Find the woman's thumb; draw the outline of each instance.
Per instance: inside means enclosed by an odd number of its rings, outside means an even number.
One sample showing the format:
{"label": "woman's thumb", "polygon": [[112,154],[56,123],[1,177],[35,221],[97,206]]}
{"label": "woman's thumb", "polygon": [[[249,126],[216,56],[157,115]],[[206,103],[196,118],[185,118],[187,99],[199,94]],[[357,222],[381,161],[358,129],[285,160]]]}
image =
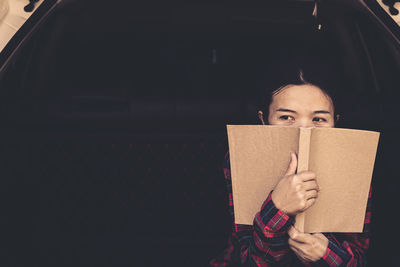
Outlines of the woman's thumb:
{"label": "woman's thumb", "polygon": [[296,173],[297,165],[297,156],[294,152],[290,152],[291,159],[287,170],[285,174],[285,176],[288,175],[292,175]]}

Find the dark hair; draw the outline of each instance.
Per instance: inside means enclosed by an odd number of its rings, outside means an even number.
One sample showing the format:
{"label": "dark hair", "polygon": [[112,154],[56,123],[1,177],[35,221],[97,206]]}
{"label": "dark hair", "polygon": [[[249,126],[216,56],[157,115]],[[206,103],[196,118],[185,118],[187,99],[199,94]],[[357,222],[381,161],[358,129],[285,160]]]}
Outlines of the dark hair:
{"label": "dark hair", "polygon": [[300,85],[311,84],[321,89],[332,101],[335,112],[334,117],[338,119],[338,114],[341,114],[340,109],[340,97],[343,86],[341,82],[341,78],[335,70],[328,64],[311,59],[301,61],[297,60],[287,61],[282,61],[272,65],[264,74],[260,86],[261,96],[260,98],[262,102],[259,106],[264,115],[264,119],[268,118],[269,107],[275,94],[288,85]]}

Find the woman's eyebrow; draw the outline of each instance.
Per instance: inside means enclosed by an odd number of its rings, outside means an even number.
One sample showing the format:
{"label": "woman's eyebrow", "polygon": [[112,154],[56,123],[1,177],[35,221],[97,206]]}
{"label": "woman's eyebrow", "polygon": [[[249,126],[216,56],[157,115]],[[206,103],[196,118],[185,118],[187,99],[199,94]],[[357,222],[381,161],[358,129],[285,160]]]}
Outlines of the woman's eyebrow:
{"label": "woman's eyebrow", "polygon": [[326,110],[318,110],[313,112],[315,114],[322,114],[320,113],[324,114],[328,114],[332,113]]}
{"label": "woman's eyebrow", "polygon": [[275,111],[285,112],[296,113],[298,113],[296,111],[288,109],[280,108]]}

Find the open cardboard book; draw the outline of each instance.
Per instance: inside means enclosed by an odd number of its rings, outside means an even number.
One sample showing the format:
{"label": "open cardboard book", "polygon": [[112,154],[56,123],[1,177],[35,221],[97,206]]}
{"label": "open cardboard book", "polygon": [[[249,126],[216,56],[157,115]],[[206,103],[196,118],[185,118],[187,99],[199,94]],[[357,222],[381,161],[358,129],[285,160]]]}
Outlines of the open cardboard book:
{"label": "open cardboard book", "polygon": [[305,232],[362,232],[371,180],[379,136],[379,132],[334,128],[301,128],[277,126],[255,125],[227,125],[230,159],[235,220],[235,224],[253,224],[254,217],[270,192],[286,172],[290,159],[290,151],[298,153],[298,171],[309,170],[315,172],[320,190],[317,200],[314,205],[304,212],[297,215],[295,227],[299,230]]}

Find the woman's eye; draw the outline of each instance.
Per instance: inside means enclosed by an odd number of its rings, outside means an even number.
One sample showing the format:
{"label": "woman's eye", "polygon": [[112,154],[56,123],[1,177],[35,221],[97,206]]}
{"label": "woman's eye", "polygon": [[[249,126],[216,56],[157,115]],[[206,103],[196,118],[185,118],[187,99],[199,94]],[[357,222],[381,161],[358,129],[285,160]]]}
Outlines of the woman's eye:
{"label": "woman's eye", "polygon": [[287,121],[294,121],[294,117],[293,117],[289,115],[283,115],[279,117],[279,119]]}
{"label": "woman's eye", "polygon": [[326,122],[328,121],[324,118],[319,117],[315,117],[314,119],[313,117],[313,122],[318,122],[318,123],[322,122]]}

